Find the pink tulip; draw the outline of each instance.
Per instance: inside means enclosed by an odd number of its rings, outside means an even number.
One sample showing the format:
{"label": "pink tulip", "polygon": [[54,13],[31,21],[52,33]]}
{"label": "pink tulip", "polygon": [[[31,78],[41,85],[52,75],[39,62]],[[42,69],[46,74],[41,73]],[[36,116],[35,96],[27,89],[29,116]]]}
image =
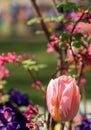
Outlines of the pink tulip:
{"label": "pink tulip", "polygon": [[54,120],[57,121],[68,121],[72,120],[75,116],[78,110],[80,102],[80,94],[79,89],[76,83],[75,79],[70,76],[66,76],[65,75],[61,76],[53,80],[52,78],[48,85],[46,96],[47,104],[49,112]]}

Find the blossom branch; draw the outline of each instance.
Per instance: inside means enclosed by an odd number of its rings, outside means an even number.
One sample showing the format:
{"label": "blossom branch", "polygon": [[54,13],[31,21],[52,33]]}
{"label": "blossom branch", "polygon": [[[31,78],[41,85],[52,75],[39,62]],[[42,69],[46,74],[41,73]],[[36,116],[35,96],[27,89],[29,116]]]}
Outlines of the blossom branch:
{"label": "blossom branch", "polygon": [[83,17],[84,16],[84,12],[83,12],[79,19],[76,21],[72,29],[70,39],[70,43],[69,41],[70,48],[72,52],[73,56],[76,62],[75,56],[76,58],[76,56],[73,51],[72,46],[71,42],[72,44],[73,33],[75,29],[77,26],[77,25]]}
{"label": "blossom branch", "polygon": [[[33,75],[29,69],[27,69],[34,83],[36,84],[36,79]],[[41,90],[42,93],[43,91],[44,95],[46,93],[44,89],[40,86],[42,86],[42,84],[37,83],[37,88],[38,86],[39,90]]]}
{"label": "blossom branch", "polygon": [[46,37],[47,37],[48,41],[50,41],[50,37],[51,35],[46,26],[43,19],[39,9],[36,3],[36,0],[30,0],[35,10],[37,15],[39,15],[37,16],[42,18],[40,22],[41,22],[41,25]]}

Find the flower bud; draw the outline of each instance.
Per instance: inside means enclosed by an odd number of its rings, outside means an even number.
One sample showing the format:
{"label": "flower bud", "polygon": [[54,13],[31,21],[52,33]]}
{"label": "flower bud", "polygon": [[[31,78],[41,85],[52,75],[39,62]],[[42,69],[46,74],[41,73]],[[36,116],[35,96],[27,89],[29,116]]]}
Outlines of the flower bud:
{"label": "flower bud", "polygon": [[72,120],[75,116],[78,110],[80,102],[80,94],[79,89],[76,83],[75,79],[70,76],[66,76],[65,75],[61,76],[55,79],[51,79],[51,81],[49,82],[46,94],[46,99],[49,112],[54,120],[57,121],[68,121]]}

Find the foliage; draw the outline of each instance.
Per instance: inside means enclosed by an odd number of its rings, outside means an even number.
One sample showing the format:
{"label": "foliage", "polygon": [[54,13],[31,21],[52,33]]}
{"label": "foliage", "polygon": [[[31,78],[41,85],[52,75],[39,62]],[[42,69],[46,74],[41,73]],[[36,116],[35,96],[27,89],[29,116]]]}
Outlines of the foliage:
{"label": "foliage", "polygon": [[[3,129],[14,130],[23,130],[21,129],[27,130],[31,129],[35,130],[42,129],[53,130],[58,122],[60,122],[60,126],[62,130],[64,130],[66,126],[68,130],[78,129],[81,130],[90,129],[91,120],[87,118],[86,105],[86,94],[85,89],[86,81],[84,73],[90,68],[91,64],[91,31],[88,27],[88,24],[91,28],[91,16],[90,18],[91,13],[89,9],[86,9],[81,7],[77,7],[75,3],[69,2],[64,2],[56,3],[54,0],[52,1],[57,12],[57,17],[43,19],[43,18],[35,0],[31,1],[33,6],[38,16],[38,17],[33,19],[28,22],[28,25],[32,25],[36,23],[41,24],[43,30],[48,40],[48,44],[47,53],[53,53],[57,56],[56,61],[57,59],[57,66],[54,73],[50,77],[48,87],[42,82],[40,75],[40,70],[45,68],[48,66],[45,64],[39,64],[34,55],[30,55],[32,56],[26,55],[18,55],[14,52],[8,52],[7,54],[3,53],[0,56],[0,129],[5,130]],[[29,74],[31,78],[32,82],[31,86],[38,91],[42,92],[45,104],[44,113],[39,111],[38,105],[32,105],[32,102],[29,101],[29,97],[27,94],[23,94],[14,88],[7,93],[4,92],[5,78],[9,77],[9,70],[4,66],[11,63],[12,64],[16,63],[24,68]],[[84,112],[80,119],[77,122],[77,118],[75,118],[76,113],[77,113],[80,102],[80,100],[84,100]],[[49,23],[58,23],[62,26],[62,30],[55,31],[55,33],[49,30]],[[69,125],[67,127],[65,122],[68,122]],[[46,113],[46,103],[48,108]],[[56,25],[55,30],[59,28]],[[47,119],[46,117],[47,114]]]}

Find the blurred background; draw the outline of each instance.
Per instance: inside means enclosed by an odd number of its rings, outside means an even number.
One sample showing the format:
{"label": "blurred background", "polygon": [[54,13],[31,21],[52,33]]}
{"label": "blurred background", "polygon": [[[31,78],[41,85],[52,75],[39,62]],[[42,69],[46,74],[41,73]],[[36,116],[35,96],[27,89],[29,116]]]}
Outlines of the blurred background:
{"label": "blurred background", "polygon": [[[27,21],[35,17],[36,15],[36,14],[31,4],[30,0],[18,0],[20,1],[16,0],[0,0],[0,36],[13,36],[11,37],[20,36],[26,37],[30,36],[31,33],[37,29],[41,28],[40,27],[39,25],[35,25],[31,27],[28,27],[27,25]],[[52,5],[51,1],[50,0],[50,4],[48,0],[45,1],[37,0],[37,3],[40,8],[41,12],[43,17],[49,17],[54,16],[56,15],[51,5]]]}
{"label": "blurred background", "polygon": [[[39,63],[48,64],[48,66],[45,70],[41,70],[40,75],[43,82],[43,83],[47,85],[51,76],[54,72],[56,67],[57,67],[56,62],[56,58],[54,54],[47,54],[46,52],[47,48],[47,44],[48,42],[46,38],[43,34],[39,35],[36,35],[35,33],[36,29],[40,30],[41,28],[42,27],[38,24],[35,24],[32,26],[31,27],[27,25],[27,21],[37,16],[31,4],[30,0],[0,0],[0,55],[3,51],[5,53],[10,52],[14,52],[14,50],[17,54],[21,54],[26,53],[30,55],[34,54]],[[6,66],[9,68],[10,72],[10,76],[8,79],[7,85],[6,86],[6,90],[8,90],[11,88],[17,88],[23,92],[23,93],[27,93],[30,95],[30,99],[34,102],[32,103],[38,103],[42,105],[43,105],[43,99],[42,95],[39,91],[35,90],[31,87],[31,80],[27,72],[22,68],[15,64],[16,65],[12,65],[10,64]],[[49,17],[56,17],[56,14],[53,8],[51,0],[44,0],[46,1],[40,0],[36,0],[39,7],[44,18]],[[90,80],[90,70],[87,74],[86,72],[87,81],[87,85],[86,88],[88,93],[87,98],[91,98],[90,89],[91,91]],[[88,3],[87,1],[83,0],[72,0],[70,1],[74,1],[78,4],[83,5],[87,5]],[[60,28],[58,24],[53,24],[50,26],[56,26],[56,28]],[[37,93],[37,97],[36,95]]]}
{"label": "blurred background", "polygon": [[[40,26],[39,25],[35,25],[31,27],[28,27],[26,23],[27,23],[27,21],[36,16],[36,14],[31,4],[31,0],[0,0],[0,34],[1,38],[3,36],[13,36],[11,37],[20,36],[27,37],[31,35],[29,34],[36,30],[37,29],[35,28],[40,29]],[[43,17],[47,17],[56,16],[56,14],[54,10],[53,9],[52,4],[52,0],[46,0],[44,1],[40,0],[36,0],[37,3],[40,8],[41,12]],[[78,4],[83,5],[81,4],[86,5],[88,4],[87,0],[71,0],[69,1],[74,1]]]}

